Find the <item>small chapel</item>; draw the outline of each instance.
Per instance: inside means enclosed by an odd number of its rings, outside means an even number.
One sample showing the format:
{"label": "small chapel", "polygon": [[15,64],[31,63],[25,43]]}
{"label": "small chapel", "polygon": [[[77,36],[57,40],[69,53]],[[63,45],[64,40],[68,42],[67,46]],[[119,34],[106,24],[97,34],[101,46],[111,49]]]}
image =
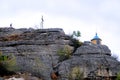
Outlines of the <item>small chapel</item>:
{"label": "small chapel", "polygon": [[96,34],[92,40],[91,38],[91,43],[100,45],[102,40],[100,39],[97,33]]}

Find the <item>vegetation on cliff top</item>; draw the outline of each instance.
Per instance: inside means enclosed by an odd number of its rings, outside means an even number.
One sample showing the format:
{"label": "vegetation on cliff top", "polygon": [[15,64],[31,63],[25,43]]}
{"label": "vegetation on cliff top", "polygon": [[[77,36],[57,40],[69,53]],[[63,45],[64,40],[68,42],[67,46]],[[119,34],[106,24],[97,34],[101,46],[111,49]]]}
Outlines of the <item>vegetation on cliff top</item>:
{"label": "vegetation on cliff top", "polygon": [[72,35],[70,35],[70,39],[73,44],[71,45],[74,47],[73,54],[77,49],[77,48],[81,46],[83,44],[81,43],[83,42],[79,41],[79,37],[81,37],[81,35],[80,31],[73,31]]}

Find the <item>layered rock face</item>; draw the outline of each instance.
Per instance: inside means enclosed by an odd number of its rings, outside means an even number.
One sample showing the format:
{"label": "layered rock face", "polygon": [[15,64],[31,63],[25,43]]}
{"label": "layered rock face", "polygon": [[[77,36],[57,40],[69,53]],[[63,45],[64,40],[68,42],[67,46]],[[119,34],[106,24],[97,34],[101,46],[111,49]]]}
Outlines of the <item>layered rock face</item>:
{"label": "layered rock face", "polygon": [[[60,73],[62,77],[62,80],[65,80],[63,79],[67,80],[67,75],[69,75],[70,71],[75,67],[77,67],[75,66],[79,67],[81,72],[83,73],[84,77],[84,78],[95,77],[115,77],[118,72],[120,72],[120,62],[119,62],[114,58],[111,56],[111,52],[109,48],[105,45],[101,45],[93,44],[90,42],[88,43],[83,43],[83,45],[77,49],[77,51],[73,54],[75,55],[68,60],[63,62],[62,61],[61,67],[60,65],[59,70],[62,70],[58,73]],[[97,78],[96,80],[98,80]]]}
{"label": "layered rock face", "polygon": [[[59,80],[69,80],[68,78],[69,74],[73,69],[75,67],[79,68],[80,70],[83,74],[84,78],[95,77],[95,76],[98,77],[102,76],[103,77],[112,77],[116,76],[117,73],[120,72],[120,62],[119,62],[114,58],[111,56],[111,52],[109,48],[105,45],[97,45],[93,44],[90,42],[84,42],[83,45],[78,48],[77,49],[70,58],[59,63],[59,57],[57,54],[58,50],[62,49],[66,45],[71,47],[70,45],[72,44],[69,37],[65,35],[65,34],[63,30],[59,28],[45,29],[36,29],[38,30],[30,29],[24,29],[4,28],[0,28],[0,50],[3,54],[7,55],[14,54],[16,58],[18,69],[18,71],[25,72],[29,72],[33,74],[34,75],[41,77],[45,80],[51,80],[51,73],[53,72],[53,68],[58,68],[56,69],[59,74]],[[53,67],[56,66],[58,67]]]}
{"label": "layered rock face", "polygon": [[43,78],[46,80],[51,80],[50,75],[53,69],[52,70],[52,66],[57,64],[58,60],[57,51],[61,48],[65,46],[63,45],[68,45],[69,41],[70,40],[65,40],[65,34],[63,30],[58,28],[50,29],[36,29],[38,30],[30,29],[23,29],[5,28],[0,28],[0,51],[4,54],[6,55],[13,54],[17,57],[16,58],[17,62],[18,70],[22,72],[22,71],[24,72],[26,71]]}
{"label": "layered rock face", "polygon": [[95,45],[91,43],[84,43],[83,46],[82,46],[79,48],[78,49],[74,54],[75,55],[87,55],[92,54],[92,55],[96,54],[107,55],[111,55],[111,52],[109,48],[105,45]]}

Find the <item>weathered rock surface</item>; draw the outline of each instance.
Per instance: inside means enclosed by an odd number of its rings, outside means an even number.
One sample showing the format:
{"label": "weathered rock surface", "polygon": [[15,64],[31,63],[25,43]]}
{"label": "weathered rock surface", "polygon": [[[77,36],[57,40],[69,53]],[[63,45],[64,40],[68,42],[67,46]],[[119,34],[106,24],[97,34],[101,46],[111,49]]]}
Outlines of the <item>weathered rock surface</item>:
{"label": "weathered rock surface", "polygon": [[79,47],[75,53],[73,54],[76,55],[81,55],[94,54],[92,55],[97,54],[110,55],[111,55],[111,52],[109,48],[105,45],[96,45],[91,43],[85,44],[84,42],[83,46]]}
{"label": "weathered rock surface", "polygon": [[48,29],[36,29],[38,30],[31,29],[27,29],[21,28],[23,29],[5,28],[0,28],[0,52],[1,50],[4,55],[14,54],[16,57],[18,69],[18,70],[22,72],[26,72],[25,71],[33,74],[34,75],[41,77],[45,80],[51,80],[51,76],[50,75],[52,71],[53,73],[53,66],[59,65],[57,67],[58,70],[57,70],[60,75],[60,80],[68,80],[67,78],[69,73],[74,67],[78,66],[83,73],[84,73],[84,78],[88,77],[92,75],[101,76],[116,76],[116,75],[120,70],[120,62],[119,62],[114,58],[111,56],[111,52],[109,48],[105,45],[95,45],[89,42],[85,43],[75,51],[75,52],[71,57],[71,58],[60,63],[58,63],[59,57],[57,54],[57,51],[62,48],[66,45],[72,44],[68,36],[66,36],[63,30],[58,28]]}
{"label": "weathered rock surface", "polygon": [[90,43],[85,43],[80,47],[78,48],[76,52],[75,52],[73,57],[70,58],[70,59],[63,62],[62,63],[59,68],[60,71],[59,72],[62,78],[62,80],[68,80],[67,78],[67,74],[69,74],[72,69],[77,66],[78,67],[82,70],[80,71],[83,72],[85,78],[92,76],[92,77],[97,76],[102,76],[106,77],[111,76],[109,77],[116,76],[117,73],[120,72],[120,62],[119,62],[114,58],[111,56],[111,52],[109,48],[105,45],[97,45]]}
{"label": "weathered rock surface", "polygon": [[65,40],[65,34],[63,30],[58,28],[50,29],[40,29],[36,30],[32,29],[23,29],[5,28],[0,28],[0,49],[2,52],[3,53],[7,55],[12,54],[14,54],[15,55],[17,60],[17,64],[19,67],[19,71],[23,72],[26,71],[32,73],[34,75],[44,78],[46,80],[51,80],[50,75],[50,74],[53,70],[53,65],[56,65],[58,61],[58,57],[57,52],[60,48],[64,47],[64,45],[68,45],[69,44],[69,40]]}

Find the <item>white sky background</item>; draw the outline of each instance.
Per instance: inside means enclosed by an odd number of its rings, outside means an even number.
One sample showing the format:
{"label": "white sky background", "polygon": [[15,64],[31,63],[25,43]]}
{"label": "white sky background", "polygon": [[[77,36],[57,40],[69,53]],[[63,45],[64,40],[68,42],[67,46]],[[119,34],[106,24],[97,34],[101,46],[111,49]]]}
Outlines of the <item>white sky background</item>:
{"label": "white sky background", "polygon": [[119,36],[120,32],[120,0],[0,0],[0,26],[2,27],[6,27],[10,25],[10,23],[12,23],[14,28],[30,28],[28,27],[37,28],[34,26],[37,26],[39,28],[41,20],[41,16],[43,15],[44,19],[44,28],[63,28],[66,34],[69,34],[73,32],[71,31],[78,30],[81,32],[82,37],[80,38],[82,42],[83,41],[87,41],[92,39],[97,31],[97,32],[99,36],[102,40],[102,43],[108,46],[111,50],[113,55],[118,55],[120,60],[120,40]]}

